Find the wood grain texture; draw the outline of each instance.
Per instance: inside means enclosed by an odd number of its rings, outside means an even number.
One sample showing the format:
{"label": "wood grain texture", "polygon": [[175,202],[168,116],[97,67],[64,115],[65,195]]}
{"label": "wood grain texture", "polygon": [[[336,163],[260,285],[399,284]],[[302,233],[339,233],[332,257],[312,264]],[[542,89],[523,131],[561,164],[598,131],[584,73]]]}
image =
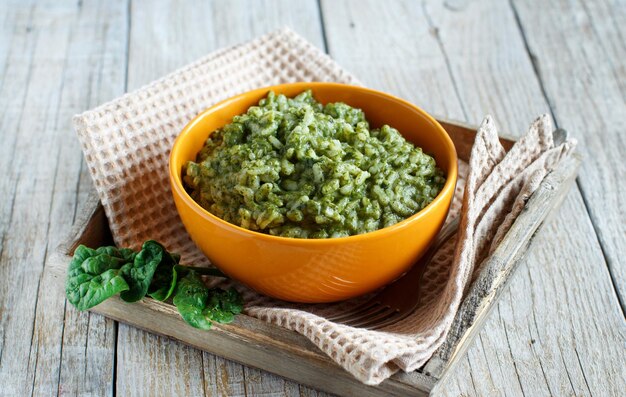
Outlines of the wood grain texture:
{"label": "wood grain texture", "polygon": [[[58,128],[63,137],[62,152],[59,158],[60,165],[65,171],[58,178],[58,183],[67,192],[66,207],[58,213],[67,220],[59,223],[61,227],[55,230],[55,238],[50,241],[51,248],[59,244],[59,238],[69,227],[68,219],[75,223],[80,221],[77,217],[78,209],[94,191],[88,171],[79,152],[79,146],[71,125],[71,116],[124,93],[128,17],[126,4],[122,2],[114,3],[103,1],[76,4],[78,18],[72,29],[71,50],[67,65],[68,71],[63,93],[64,105]],[[116,327],[113,321],[97,315],[79,313],[69,306],[65,312],[60,362],[61,368],[58,381],[58,395],[112,395],[116,336]],[[55,302],[63,302],[63,296],[54,296]],[[48,332],[49,326],[41,325],[42,333]],[[44,278],[41,283],[46,286],[49,281]],[[40,312],[47,313],[45,308]]]}
{"label": "wood grain texture", "polygon": [[217,49],[241,43],[285,26],[289,27],[317,46],[323,48],[321,28],[317,4],[314,0],[300,1],[297,5],[287,0],[269,1],[244,0],[224,1],[193,1],[181,2],[170,0],[133,0],[131,8],[131,28],[128,73],[128,90],[131,91],[197,59]]}
{"label": "wood grain texture", "polygon": [[49,280],[42,269],[59,240],[76,220],[78,206],[94,191],[70,123],[70,116],[123,93],[128,70],[128,89],[135,88],[211,51],[287,25],[321,48],[327,44],[332,56],[371,87],[392,91],[435,113],[476,123],[484,113],[492,113],[506,132],[520,133],[535,115],[547,111],[584,143],[585,163],[578,185],[552,223],[536,236],[531,252],[484,328],[439,392],[445,395],[618,395],[624,391],[625,326],[623,308],[626,271],[620,255],[625,249],[623,167],[620,162],[624,147],[624,24],[626,9],[621,1],[602,0],[593,2],[481,1],[458,0],[405,2],[323,1],[321,20],[317,1],[253,0],[190,2],[130,0],[102,1],[11,0],[0,2],[0,171],[0,348],[0,395],[138,395],[184,393],[203,395],[325,395],[314,390],[123,325],[118,339],[116,323],[99,315],[80,313],[64,305],[62,293],[48,290]]}
{"label": "wood grain texture", "polygon": [[466,350],[467,342],[477,334],[493,308],[492,302],[498,301],[513,273],[517,270],[517,266],[507,266],[507,264],[519,262],[523,256],[527,254],[540,226],[558,209],[569,192],[580,164],[579,156],[575,156],[564,161],[544,179],[527,203],[526,209],[519,215],[507,234],[507,238],[503,240],[481,266],[473,285],[462,302],[447,338],[425,367],[425,372],[440,378],[443,371],[450,371],[450,366],[446,364],[451,361],[457,361]]}
{"label": "wood grain texture", "polygon": [[[621,380],[611,385],[605,385],[599,372],[617,375],[616,368],[624,368],[624,349],[616,351],[612,346],[617,346],[625,340],[624,318],[619,311],[611,282],[606,271],[601,246],[589,239],[594,230],[578,191],[574,190],[555,219],[548,236],[545,230],[538,235],[533,249],[526,260],[527,266],[520,269],[520,275],[513,280],[509,296],[504,296],[497,312],[500,326],[491,328],[488,322],[481,338],[483,345],[499,346],[499,352],[511,355],[498,361],[491,359],[471,361],[470,366],[487,369],[495,363],[513,376],[508,377],[516,382],[502,389],[529,395],[568,394],[618,395],[626,386]],[[463,9],[452,10],[436,3],[427,8],[437,29],[451,69],[458,83],[459,93],[470,116],[497,110],[502,126],[508,131],[521,131],[533,116],[530,112],[550,111],[550,103],[545,101],[540,84],[532,67],[532,58],[523,52],[524,38],[515,27],[515,13],[505,2],[492,1],[468,3]],[[602,325],[598,328],[579,326],[591,321]],[[482,81],[472,76],[490,76],[491,81]],[[559,302],[568,301],[567,316]],[[540,299],[548,292],[554,292],[550,299]],[[583,283],[579,276],[588,273]],[[573,135],[578,136],[578,130],[570,130]]]}
{"label": "wood grain texture", "polygon": [[[353,390],[364,396],[399,396],[418,393],[424,395],[434,382],[424,383],[424,377],[416,373],[395,376],[379,387],[365,386],[348,373],[340,368],[303,336],[293,332],[244,315],[238,316],[232,324],[225,325],[215,324],[209,331],[192,328],[185,324],[173,305],[148,299],[130,305],[115,297],[97,306],[93,311],[132,325],[132,330],[148,329],[151,333],[168,336],[173,343],[177,340],[183,341],[188,345],[258,367],[267,368],[276,373],[290,376],[307,384],[333,390],[342,395],[349,395]],[[277,387],[277,382],[268,382],[264,373],[263,377],[236,383],[244,385],[245,394],[287,394],[302,393],[325,395],[302,387],[297,387],[291,382],[286,382]],[[50,260],[46,269],[52,288],[62,288],[69,261],[68,255],[58,252]],[[179,390],[178,386],[167,383],[153,386],[148,379],[141,379],[143,385],[148,387],[130,389],[128,393],[133,394],[142,393],[155,394],[187,393],[191,390]],[[216,385],[219,393],[230,390],[230,372],[219,373],[221,384]],[[101,229],[107,226],[97,221],[90,221],[85,230]],[[248,369],[253,376],[262,372],[252,369]],[[134,355],[128,352],[127,360],[134,360]]]}
{"label": "wood grain texture", "polygon": [[[170,1],[132,1],[130,5],[130,22],[129,51],[127,71],[127,91],[131,91],[198,58],[214,49],[214,33],[210,18],[211,12],[210,2],[178,3]],[[139,389],[147,395],[204,395],[203,353],[190,347],[174,342],[168,338],[149,333],[121,323],[118,330],[116,385],[117,391],[123,395],[139,395]],[[137,388],[137,384],[142,385],[141,389]]]}
{"label": "wood grain texture", "polygon": [[[151,1],[133,0],[130,7],[131,13],[127,90],[131,91],[219,48],[236,44],[287,25],[317,46],[323,46],[321,27],[317,3],[312,0],[299,2],[297,6],[288,0],[272,1],[197,1],[181,2],[165,0]],[[125,394],[135,394],[138,378],[149,395],[185,394],[190,395],[275,395],[296,396],[300,394],[300,387],[294,383],[263,371],[242,366],[150,333],[120,323],[117,350],[117,392]],[[219,373],[219,379],[214,372],[217,368]]]}
{"label": "wood grain texture", "polygon": [[[3,2],[2,71],[2,92],[0,96],[2,112],[2,185],[2,252],[0,271],[0,311],[1,315],[0,382],[2,395],[43,395],[89,393],[104,395],[111,393],[115,337],[114,322],[97,315],[65,313],[63,291],[47,289],[48,279],[41,277],[44,263],[72,224],[80,196],[90,190],[91,184],[81,168],[82,156],[71,127],[71,115],[123,93],[125,59],[125,8],[102,1],[82,6],[73,2]],[[81,180],[85,185],[79,191]]]}
{"label": "wood grain texture", "polygon": [[623,158],[626,151],[626,68],[623,63],[626,58],[626,5],[623,1],[563,2],[549,2],[543,7],[538,8],[530,1],[517,1],[512,1],[512,6],[532,57],[544,94],[551,105],[555,119],[560,126],[575,133],[581,142],[580,148],[587,160],[580,173],[579,184],[585,205],[591,217],[624,312],[626,312],[626,262],[623,257],[626,250],[626,187],[623,182],[626,177],[626,168],[623,164]]}
{"label": "wood grain texture", "polygon": [[455,94],[455,82],[448,71],[438,43],[425,17],[420,3],[408,1],[391,1],[382,8],[376,0],[358,1],[331,1],[321,2],[329,53],[337,62],[355,75],[367,86],[387,91],[409,100],[435,114],[458,120],[466,120],[462,104]]}
{"label": "wood grain texture", "polygon": [[[370,3],[355,8],[353,2],[322,2],[330,52],[347,70],[354,70],[366,84],[402,95],[433,112],[477,122],[484,114],[493,113],[504,131],[520,134],[535,116],[550,109],[544,98],[530,58],[525,50],[523,37],[516,26],[514,13],[507,3],[495,1],[445,3],[441,2],[389,2],[383,10]],[[624,341],[624,321],[616,307],[611,281],[606,271],[601,248],[593,239],[594,231],[579,192],[573,191],[549,229],[538,235],[525,264],[513,279],[509,290],[468,352],[465,364],[447,376],[438,392],[455,396],[458,392],[473,395],[498,394],[529,395],[602,393],[607,391],[617,395],[617,389],[603,389],[597,380],[598,389],[587,389],[585,383],[576,381],[593,375],[597,366],[610,373],[623,366],[623,356],[613,349]],[[576,278],[577,273],[590,273],[587,284],[598,286],[590,290]],[[401,64],[399,73],[378,73],[389,65]],[[602,321],[602,328],[580,326],[591,321]],[[554,293],[551,300],[538,299],[548,289]],[[363,45],[358,52],[352,51],[352,38]],[[566,311],[559,303],[568,298],[574,300]],[[433,70],[440,72],[435,79],[430,77]],[[386,42],[385,36],[394,36],[393,41]],[[585,247],[581,249],[577,240],[584,241]],[[585,348],[587,355],[576,353]]]}

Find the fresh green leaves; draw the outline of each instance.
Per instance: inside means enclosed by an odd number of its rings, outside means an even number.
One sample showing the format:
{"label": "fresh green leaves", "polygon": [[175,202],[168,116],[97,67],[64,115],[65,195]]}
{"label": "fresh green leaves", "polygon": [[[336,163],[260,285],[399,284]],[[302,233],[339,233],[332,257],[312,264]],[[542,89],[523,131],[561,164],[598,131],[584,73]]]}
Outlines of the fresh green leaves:
{"label": "fresh green leaves", "polygon": [[73,258],[69,266],[66,287],[67,300],[80,310],[86,310],[97,305],[117,293],[128,290],[129,286],[125,279],[120,275],[120,268],[129,257],[125,256],[127,252],[121,252],[111,247],[107,247],[94,250],[81,245],[76,250]]}
{"label": "fresh green leaves", "polygon": [[234,314],[240,314],[243,310],[243,306],[244,302],[242,297],[237,290],[231,287],[231,288],[227,290],[215,289],[216,293],[213,296],[218,298],[220,304],[220,308],[225,311],[228,311]]}
{"label": "fresh green leaves", "polygon": [[188,274],[179,281],[176,294],[173,300],[174,304],[185,321],[192,326],[201,329],[209,329],[214,321],[221,323],[229,323],[233,321],[235,315],[240,313],[243,308],[243,302],[241,297],[235,289],[231,289],[227,291],[215,288],[209,289],[202,281],[197,273],[192,269]]}
{"label": "fresh green leaves", "polygon": [[115,247],[101,247],[95,250],[81,245],[76,249],[68,270],[66,285],[67,300],[80,310],[88,310],[119,292],[121,298],[127,302],[137,302],[147,295],[156,300],[164,301],[173,296],[173,302],[186,322],[196,328],[209,329],[213,321],[224,323],[232,322],[235,315],[241,313],[243,306],[242,296],[233,287],[227,291],[217,288],[208,288],[201,279],[201,275],[227,277],[217,269],[184,266],[178,264],[181,256],[169,252],[159,243],[150,239],[144,243],[140,251],[136,252],[127,248],[119,249]]}
{"label": "fresh green leaves", "polygon": [[202,314],[209,294],[209,290],[199,277],[194,271],[190,271],[189,274],[184,277],[179,281],[176,293],[173,299],[174,304],[185,321],[193,327],[203,329],[210,329],[212,322]]}
{"label": "fresh green leaves", "polygon": [[130,262],[123,266],[121,270],[129,285],[129,290],[120,293],[120,297],[125,301],[130,302],[135,302],[141,300],[147,293],[157,267],[162,261],[163,257],[167,255],[165,250],[162,245],[155,241],[151,240],[145,242],[139,252],[134,258],[133,262]]}
{"label": "fresh green leaves", "polygon": [[156,300],[163,301],[167,300],[174,292],[178,278],[178,268],[181,267],[178,263],[180,259],[179,254],[171,254],[166,252],[166,255],[157,268],[148,293],[149,296]]}
{"label": "fresh green leaves", "polygon": [[233,287],[228,290],[224,290],[215,288],[210,290],[210,297],[207,303],[205,311],[210,318],[220,323],[229,323],[233,321],[234,316],[242,312],[243,308],[243,300],[241,296]]}

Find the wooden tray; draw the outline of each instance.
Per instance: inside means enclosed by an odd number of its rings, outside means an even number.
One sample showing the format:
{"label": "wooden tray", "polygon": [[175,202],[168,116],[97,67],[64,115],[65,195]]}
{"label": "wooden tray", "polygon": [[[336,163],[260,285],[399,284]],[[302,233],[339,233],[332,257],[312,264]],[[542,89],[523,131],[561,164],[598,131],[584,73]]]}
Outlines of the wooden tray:
{"label": "wooden tray", "polygon": [[[576,155],[563,162],[545,178],[492,256],[488,260],[462,303],[447,339],[423,368],[411,373],[399,373],[377,386],[367,386],[358,381],[332,361],[303,336],[245,315],[239,315],[232,324],[224,325],[217,324],[209,331],[198,330],[185,324],[173,305],[148,299],[132,304],[123,303],[118,297],[110,299],[91,310],[105,316],[182,342],[197,348],[241,363],[268,371],[318,389],[341,395],[377,396],[386,395],[428,395],[438,383],[442,381],[462,356],[481,327],[522,256],[528,249],[538,229],[561,203],[575,178],[581,159]],[[57,288],[64,288],[66,270],[75,248],[80,244],[92,247],[112,244],[111,234],[103,208],[95,196],[87,201],[74,229],[67,239],[50,258],[45,268]],[[455,143],[459,157],[467,162],[477,127],[439,119]],[[501,137],[501,141],[507,151],[515,141]],[[566,138],[563,130],[554,134],[557,142]]]}

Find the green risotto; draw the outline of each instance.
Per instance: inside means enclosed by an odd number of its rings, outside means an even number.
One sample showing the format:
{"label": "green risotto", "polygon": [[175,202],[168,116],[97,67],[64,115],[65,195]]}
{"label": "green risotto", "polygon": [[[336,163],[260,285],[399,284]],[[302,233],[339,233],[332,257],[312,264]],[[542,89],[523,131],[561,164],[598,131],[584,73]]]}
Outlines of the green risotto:
{"label": "green risotto", "polygon": [[197,156],[196,162],[188,161],[183,170],[184,183],[192,198],[204,208],[222,219],[244,228],[279,236],[299,238],[317,238],[342,237],[374,231],[394,224],[413,215],[431,202],[446,183],[444,174],[436,165],[434,159],[404,139],[397,130],[387,125],[371,130],[362,110],[340,103],[319,104],[309,90],[293,98],[271,92],[255,106],[250,107],[246,113],[233,118],[232,122],[212,133]]}

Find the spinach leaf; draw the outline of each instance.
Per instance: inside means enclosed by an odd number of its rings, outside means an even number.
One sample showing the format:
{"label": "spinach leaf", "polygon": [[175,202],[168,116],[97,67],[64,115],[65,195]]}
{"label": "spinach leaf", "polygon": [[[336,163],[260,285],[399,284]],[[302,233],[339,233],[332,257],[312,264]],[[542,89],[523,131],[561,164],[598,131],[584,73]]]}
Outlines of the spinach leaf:
{"label": "spinach leaf", "polygon": [[194,267],[179,265],[180,256],[169,252],[158,242],[150,240],[145,242],[138,253],[129,248],[103,247],[94,250],[81,245],[75,251],[74,256],[69,266],[66,284],[66,293],[68,301],[80,310],[89,309],[118,293],[124,301],[133,302],[140,300],[147,294],[157,300],[163,301],[174,295],[173,301],[182,317],[188,324],[201,329],[209,329],[214,321],[221,323],[228,323],[233,321],[235,315],[241,313],[243,306],[242,296],[233,288],[227,291],[217,288],[208,288],[201,279],[201,275],[226,277],[222,272],[214,268]]}
{"label": "spinach leaf", "polygon": [[243,300],[239,294],[234,288],[227,291],[217,288],[209,289],[194,270],[189,270],[188,274],[179,281],[177,290],[173,300],[174,304],[185,321],[192,326],[201,329],[209,329],[214,321],[221,323],[229,323],[233,321],[235,314],[239,314],[243,308]]}
{"label": "spinach leaf", "polygon": [[137,253],[133,250],[129,248],[123,248],[119,249],[113,246],[103,246],[96,249],[95,251],[100,254],[105,254],[114,257],[122,259],[126,262],[132,262]]}
{"label": "spinach leaf", "polygon": [[129,286],[129,290],[120,293],[120,297],[127,302],[135,302],[141,300],[147,293],[156,270],[163,258],[167,253],[161,244],[153,240],[149,240],[144,243],[141,250],[134,257],[133,261],[126,264],[121,268],[121,272]]}
{"label": "spinach leaf", "polygon": [[215,268],[198,267],[179,265],[180,255],[176,254],[171,254],[167,253],[155,272],[153,280],[149,290],[148,295],[154,299],[161,301],[168,299],[174,292],[178,278],[186,276],[190,271],[194,271],[200,275],[204,275],[227,278],[227,276],[219,270]]}
{"label": "spinach leaf", "polygon": [[233,321],[235,315],[240,313],[243,309],[243,300],[241,296],[233,287],[228,290],[225,290],[217,288],[210,289],[210,296],[206,310],[210,313],[210,317],[215,321],[222,323],[229,323]]}
{"label": "spinach leaf", "polygon": [[180,255],[176,254],[172,254],[165,252],[162,260],[158,265],[148,291],[148,295],[154,299],[160,301],[166,301],[173,293],[177,284],[179,264],[177,265],[180,259]]}
{"label": "spinach leaf", "polygon": [[209,289],[192,269],[186,276],[179,280],[176,292],[173,301],[183,319],[193,327],[203,329],[209,329],[212,324],[210,320],[203,313],[209,294]]}
{"label": "spinach leaf", "polygon": [[69,266],[66,284],[66,294],[68,301],[80,310],[87,310],[97,305],[117,293],[128,290],[129,286],[120,273],[120,268],[125,262],[124,254],[116,250],[94,250],[81,245],[75,250],[74,256]]}

